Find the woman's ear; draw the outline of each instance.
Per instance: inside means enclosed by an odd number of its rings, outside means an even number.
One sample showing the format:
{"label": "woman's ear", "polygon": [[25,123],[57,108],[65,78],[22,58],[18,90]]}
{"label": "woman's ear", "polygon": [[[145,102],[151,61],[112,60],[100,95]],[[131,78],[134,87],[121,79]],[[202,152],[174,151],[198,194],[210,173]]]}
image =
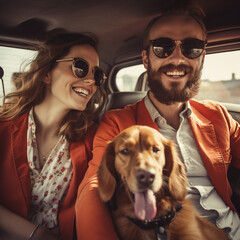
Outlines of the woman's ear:
{"label": "woman's ear", "polygon": [[43,81],[45,84],[50,84],[51,82],[51,77],[50,73],[47,73]]}
{"label": "woman's ear", "polygon": [[142,61],[145,69],[148,69],[148,57],[147,50],[143,50],[142,53]]}

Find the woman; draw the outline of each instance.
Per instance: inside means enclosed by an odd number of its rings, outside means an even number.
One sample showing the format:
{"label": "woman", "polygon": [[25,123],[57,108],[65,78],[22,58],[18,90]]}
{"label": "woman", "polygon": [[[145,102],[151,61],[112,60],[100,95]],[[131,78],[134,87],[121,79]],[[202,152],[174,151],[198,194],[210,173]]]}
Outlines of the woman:
{"label": "woman", "polygon": [[68,34],[64,33],[55,36],[40,48],[28,71],[19,75],[20,85],[16,91],[6,96],[3,105],[0,110],[0,239],[72,239],[74,232],[74,206],[78,187],[87,168],[87,162],[91,157],[92,139],[96,129],[94,121],[98,116],[105,102],[105,94],[102,86],[105,79],[104,73],[99,67],[99,58],[96,48],[96,42],[91,37],[79,34]]}

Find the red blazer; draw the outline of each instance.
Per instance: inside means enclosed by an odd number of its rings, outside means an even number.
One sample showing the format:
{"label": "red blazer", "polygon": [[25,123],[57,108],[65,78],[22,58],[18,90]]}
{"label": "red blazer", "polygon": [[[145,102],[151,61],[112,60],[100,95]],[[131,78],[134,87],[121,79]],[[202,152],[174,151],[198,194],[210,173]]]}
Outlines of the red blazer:
{"label": "red blazer", "polygon": [[[27,158],[27,134],[28,112],[14,120],[0,121],[0,204],[17,214],[28,219],[28,215],[31,201],[31,187],[29,169]],[[79,142],[70,143],[70,154],[73,167],[73,175],[68,192],[64,201],[60,208],[58,219],[59,219],[61,238],[66,240],[73,239],[74,223],[75,213],[74,208],[78,187],[83,178],[88,166],[88,161],[92,156],[92,140],[96,130],[96,125],[87,132],[85,139]]]}
{"label": "red blazer", "polygon": [[[103,118],[94,139],[93,159],[90,162],[89,167],[83,181],[79,187],[78,198],[76,204],[76,212],[77,234],[79,239],[110,240],[118,239],[114,230],[110,216],[105,205],[101,203],[97,193],[97,183],[95,174],[100,162],[107,143],[112,140],[115,136],[123,130],[132,125],[146,125],[159,130],[156,122],[153,122],[146,108],[143,99],[137,103],[126,107],[122,110],[117,110],[109,111]],[[227,171],[230,163],[236,168],[240,169],[240,128],[238,123],[228,114],[227,110],[218,104],[210,101],[202,102],[191,100],[190,103],[193,113],[190,118],[189,122],[194,134],[198,147],[200,153],[213,185],[218,193],[224,201],[232,210],[236,210],[231,200],[232,192],[227,176]],[[86,216],[84,219],[80,216]]]}

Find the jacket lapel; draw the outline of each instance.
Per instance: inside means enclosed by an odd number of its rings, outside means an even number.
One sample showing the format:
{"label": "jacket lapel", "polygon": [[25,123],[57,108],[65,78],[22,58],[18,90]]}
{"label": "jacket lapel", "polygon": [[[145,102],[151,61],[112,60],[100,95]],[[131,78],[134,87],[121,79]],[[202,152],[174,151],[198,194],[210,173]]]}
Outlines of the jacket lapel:
{"label": "jacket lapel", "polygon": [[25,114],[15,120],[13,120],[13,130],[11,134],[12,144],[12,160],[14,165],[15,165],[18,177],[16,184],[20,185],[19,191],[20,192],[16,193],[19,199],[19,202],[24,203],[26,204],[18,207],[21,208],[21,213],[25,215],[27,217],[31,202],[31,186],[29,168],[27,157],[27,137],[28,117],[28,113],[25,113]]}
{"label": "jacket lapel", "polygon": [[136,108],[137,106],[137,110],[136,112],[137,116],[136,120],[136,124],[141,125],[145,125],[153,128],[159,131],[159,129],[156,122],[153,122],[151,117],[145,105],[144,100],[143,98],[139,103],[138,101]]}
{"label": "jacket lapel", "polygon": [[[189,119],[190,124],[201,156],[210,178],[216,190],[223,200],[233,209],[235,209],[229,196],[233,194],[229,183],[226,178],[227,174],[227,168],[225,165],[223,156],[219,147],[215,131],[213,124],[191,105],[193,113]],[[157,124],[153,122],[147,109],[144,103],[144,99],[137,103],[136,120],[136,124],[141,125],[146,125],[155,129],[159,131]]]}
{"label": "jacket lapel", "polygon": [[79,142],[73,143],[70,143],[69,149],[73,168],[73,174],[67,194],[61,206],[61,211],[59,211],[59,223],[62,237],[68,238],[71,239],[73,234],[72,227],[74,223],[75,212],[74,211],[74,206],[77,195],[77,190],[79,185],[82,180],[85,173],[87,169],[87,161],[85,145],[83,141]]}
{"label": "jacket lapel", "polygon": [[194,136],[201,156],[208,173],[210,179],[216,190],[221,197],[226,203],[234,208],[231,201],[230,197],[232,193],[229,183],[226,178],[227,174],[227,168],[224,162],[224,159],[221,151],[219,147],[215,131],[213,124],[194,108],[192,106],[193,113],[189,119],[190,125],[193,131]]}

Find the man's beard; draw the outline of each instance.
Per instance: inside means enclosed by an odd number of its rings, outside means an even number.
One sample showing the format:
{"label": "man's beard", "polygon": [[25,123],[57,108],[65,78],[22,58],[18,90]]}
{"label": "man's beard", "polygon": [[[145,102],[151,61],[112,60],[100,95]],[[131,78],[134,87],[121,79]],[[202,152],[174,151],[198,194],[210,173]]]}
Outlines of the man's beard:
{"label": "man's beard", "polygon": [[[150,62],[149,60],[149,65],[147,70],[148,76],[148,84],[149,88],[154,95],[155,98],[161,103],[169,105],[176,102],[185,102],[197,95],[197,94],[199,90],[201,80],[200,79],[202,71],[203,66],[203,62],[200,67],[194,71],[193,72],[193,68],[185,65],[174,66],[173,64],[166,65],[162,67],[157,71],[152,71]],[[172,71],[174,70],[181,71],[185,71],[189,72],[189,78],[183,89],[178,90],[179,84],[177,83],[172,83],[171,88],[172,89],[167,89],[163,86],[161,77],[160,75],[167,71]]]}

